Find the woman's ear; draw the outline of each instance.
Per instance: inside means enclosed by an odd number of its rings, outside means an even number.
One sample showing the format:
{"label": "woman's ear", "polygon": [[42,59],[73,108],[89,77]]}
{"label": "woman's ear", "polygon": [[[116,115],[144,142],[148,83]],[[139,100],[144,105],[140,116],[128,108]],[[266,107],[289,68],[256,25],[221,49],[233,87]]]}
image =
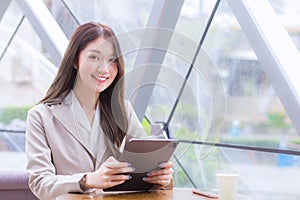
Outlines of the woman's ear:
{"label": "woman's ear", "polygon": [[74,69],[78,70],[78,66],[74,64],[73,67]]}

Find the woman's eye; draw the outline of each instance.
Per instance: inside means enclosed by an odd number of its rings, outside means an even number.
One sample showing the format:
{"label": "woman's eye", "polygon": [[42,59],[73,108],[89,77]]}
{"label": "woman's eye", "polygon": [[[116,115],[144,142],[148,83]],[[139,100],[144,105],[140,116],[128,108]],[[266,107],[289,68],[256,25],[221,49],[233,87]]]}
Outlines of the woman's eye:
{"label": "woman's eye", "polygon": [[116,58],[113,58],[109,59],[109,62],[112,63],[116,62]]}
{"label": "woman's eye", "polygon": [[92,55],[89,57],[94,60],[100,60],[98,56]]}

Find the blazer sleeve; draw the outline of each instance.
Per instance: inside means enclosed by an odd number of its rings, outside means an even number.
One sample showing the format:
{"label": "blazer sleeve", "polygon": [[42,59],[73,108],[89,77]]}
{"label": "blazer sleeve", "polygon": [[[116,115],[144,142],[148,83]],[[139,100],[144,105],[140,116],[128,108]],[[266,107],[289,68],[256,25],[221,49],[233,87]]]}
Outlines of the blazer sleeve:
{"label": "blazer sleeve", "polygon": [[27,171],[29,174],[29,186],[33,193],[40,199],[54,199],[59,195],[70,192],[83,192],[80,188],[79,184],[79,180],[83,177],[84,173],[80,173],[72,175],[56,175],[55,167],[52,162],[51,155],[51,150],[48,144],[47,135],[44,130],[43,123],[43,119],[41,116],[41,112],[33,109],[29,111],[27,118],[26,135],[26,152],[28,161],[27,166]]}

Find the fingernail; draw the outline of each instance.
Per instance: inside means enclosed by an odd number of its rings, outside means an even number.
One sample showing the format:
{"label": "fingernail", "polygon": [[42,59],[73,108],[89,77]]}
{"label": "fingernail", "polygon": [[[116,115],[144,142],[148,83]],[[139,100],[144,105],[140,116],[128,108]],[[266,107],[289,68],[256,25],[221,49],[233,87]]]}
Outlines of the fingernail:
{"label": "fingernail", "polygon": [[147,171],[146,176],[150,176],[150,174],[152,173],[148,172]]}
{"label": "fingernail", "polygon": [[145,177],[143,177],[142,180],[145,181],[148,179]]}
{"label": "fingernail", "polygon": [[130,179],[132,179],[132,176],[130,175],[127,177]]}
{"label": "fingernail", "polygon": [[136,170],[133,166],[132,169],[133,172]]}
{"label": "fingernail", "polygon": [[131,163],[128,163],[129,168],[131,165]]}
{"label": "fingernail", "polygon": [[162,163],[158,165],[160,167],[158,168],[163,168],[164,167],[163,163]]}

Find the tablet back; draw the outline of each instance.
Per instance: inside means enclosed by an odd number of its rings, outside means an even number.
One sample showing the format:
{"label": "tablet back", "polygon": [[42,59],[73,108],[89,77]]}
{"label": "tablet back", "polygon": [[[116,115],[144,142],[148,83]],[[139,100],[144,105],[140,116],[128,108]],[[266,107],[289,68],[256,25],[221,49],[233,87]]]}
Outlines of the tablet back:
{"label": "tablet back", "polygon": [[176,148],[178,144],[178,139],[139,139],[133,138],[127,143],[121,156],[119,161],[129,162],[136,169],[135,171],[136,173],[147,172],[157,169],[159,164],[165,162],[169,161]]}
{"label": "tablet back", "polygon": [[173,154],[179,142],[177,139],[134,139],[136,138],[130,140],[125,146],[124,150],[119,160],[120,161],[129,162],[136,169],[134,173],[129,173],[133,178],[124,182],[125,183],[109,188],[103,190],[106,191],[127,191],[150,190],[153,186],[153,184],[150,184],[143,181],[142,178],[145,177],[147,172],[157,169],[159,164],[164,162],[168,162]]}

